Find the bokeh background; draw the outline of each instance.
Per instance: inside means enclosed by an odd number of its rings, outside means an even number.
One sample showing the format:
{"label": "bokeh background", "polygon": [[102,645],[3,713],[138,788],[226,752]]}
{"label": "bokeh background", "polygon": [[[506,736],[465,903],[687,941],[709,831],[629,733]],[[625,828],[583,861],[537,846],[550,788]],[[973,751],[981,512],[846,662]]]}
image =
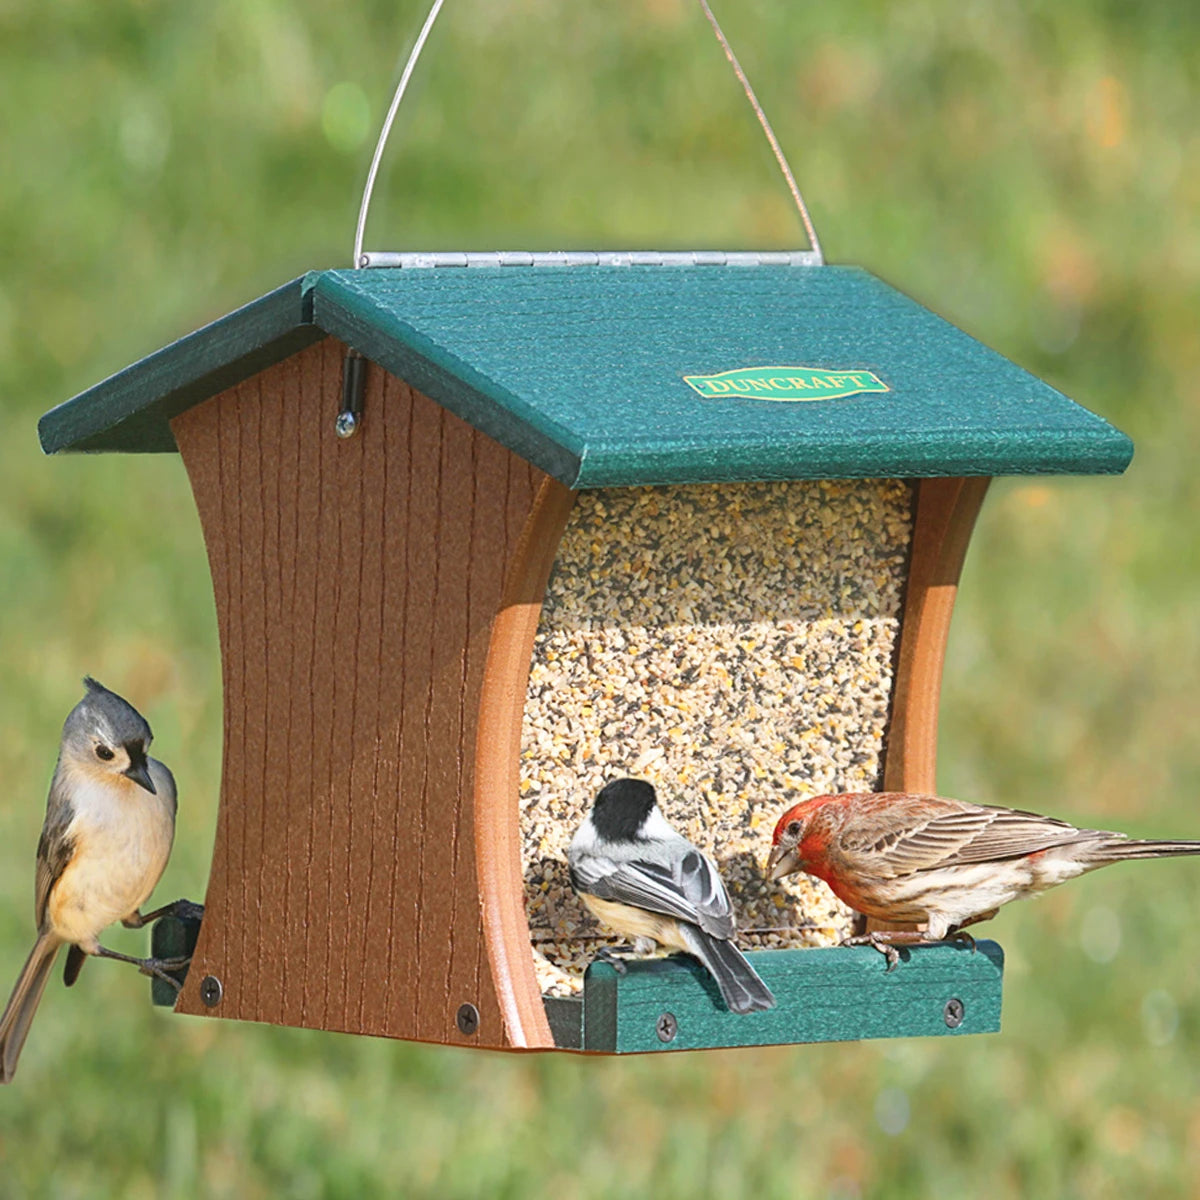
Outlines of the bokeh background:
{"label": "bokeh background", "polygon": [[[1200,9],[1193,0],[807,4],[784,0],[728,0],[717,7],[790,154],[832,261],[862,264],[1112,420],[1137,440],[1136,460],[1124,479],[999,481],[985,506],[963,581],[943,700],[942,790],[1149,835],[1200,837],[1200,537],[1197,532],[1200,377]],[[537,1197],[1181,1196],[1200,1194],[1200,862],[1123,865],[1006,912],[989,927],[1009,952],[1003,1034],[985,1038],[842,1045],[591,1062],[564,1056],[506,1057],[175,1017],[149,1007],[146,982],[112,964],[91,964],[72,993],[52,984],[14,1085],[0,1093],[0,1197]],[[180,839],[159,895],[202,897],[213,833],[220,758],[219,660],[207,565],[185,475],[176,457],[43,459],[34,432],[40,412],[184,332],[310,267],[346,265],[371,143],[424,2],[0,0],[0,986],[14,977],[31,939],[32,859],[60,724],[88,670],[146,710],[182,789]],[[370,248],[783,247],[801,243],[796,220],[745,104],[693,0],[449,0],[393,139],[366,242]],[[116,931],[111,944],[134,951],[145,936]]]}

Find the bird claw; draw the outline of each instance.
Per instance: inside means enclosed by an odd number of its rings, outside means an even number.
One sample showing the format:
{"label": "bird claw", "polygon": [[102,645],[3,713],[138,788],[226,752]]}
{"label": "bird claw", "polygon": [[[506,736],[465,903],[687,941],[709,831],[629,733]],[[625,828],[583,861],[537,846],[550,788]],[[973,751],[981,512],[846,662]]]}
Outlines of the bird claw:
{"label": "bird claw", "polygon": [[594,955],[594,961],[606,963],[621,975],[626,975],[628,968],[624,960],[619,957],[607,946],[601,946]]}
{"label": "bird claw", "polygon": [[182,898],[169,905],[169,915],[184,921],[199,922],[203,919],[205,908],[202,904]]}
{"label": "bird claw", "polygon": [[899,943],[910,946],[933,945],[952,943],[969,946],[973,954],[977,948],[977,943],[973,936],[961,929],[957,929],[948,933],[942,939],[930,939],[922,931],[878,931],[846,938],[839,944],[843,946],[862,945],[869,945],[884,954],[888,964],[885,973],[891,973],[900,962],[900,953],[894,943]]}
{"label": "bird claw", "polygon": [[900,954],[896,947],[885,939],[880,937],[877,932],[847,937],[838,944],[844,947],[848,946],[869,945],[884,955],[887,963],[885,973],[890,973],[895,970],[900,960]]}
{"label": "bird claw", "polygon": [[174,977],[170,972],[185,970],[191,962],[191,956],[181,956],[168,958],[148,958],[139,961],[139,973],[164,981],[174,988],[177,995],[182,991],[182,982]]}
{"label": "bird claw", "polygon": [[156,922],[164,917],[171,917],[184,922],[201,923],[204,913],[204,905],[182,898],[144,915],[136,911],[130,916],[122,919],[122,926],[131,929],[139,929]]}

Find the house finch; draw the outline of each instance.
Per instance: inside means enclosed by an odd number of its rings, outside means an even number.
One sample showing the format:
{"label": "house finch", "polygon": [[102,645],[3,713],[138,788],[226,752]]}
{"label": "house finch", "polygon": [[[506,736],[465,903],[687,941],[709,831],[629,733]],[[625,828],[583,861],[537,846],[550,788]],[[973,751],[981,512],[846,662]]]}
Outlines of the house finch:
{"label": "house finch", "polygon": [[775,827],[768,869],[772,881],[802,870],[826,882],[840,900],[859,912],[886,922],[920,925],[917,931],[880,931],[847,940],[849,944],[871,944],[887,955],[890,971],[899,957],[893,944],[923,944],[970,936],[959,932],[969,925],[992,917],[1005,902],[1038,894],[1066,880],[1119,860],[1200,854],[1200,841],[1132,840],[1120,833],[1078,828],[1066,822],[1029,812],[974,804],[937,796],[896,792],[823,795],[787,809]]}

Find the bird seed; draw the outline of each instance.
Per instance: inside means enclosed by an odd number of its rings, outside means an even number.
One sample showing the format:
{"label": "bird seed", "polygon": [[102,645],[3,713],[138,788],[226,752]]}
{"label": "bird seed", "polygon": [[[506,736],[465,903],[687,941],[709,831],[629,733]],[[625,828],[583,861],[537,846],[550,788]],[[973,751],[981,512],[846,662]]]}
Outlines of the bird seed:
{"label": "bird seed", "polygon": [[688,485],[580,492],[558,549],[535,641],[523,726],[520,785],[525,893],[538,980],[546,995],[578,995],[584,970],[601,946],[618,946],[573,895],[567,872],[568,843],[604,783],[627,774],[653,782],[666,819],[716,861],[732,899],[742,948],[780,948],[834,944],[850,931],[850,914],[823,885],[802,874],[770,884],[763,873],[774,824],[786,807],[814,794],[879,788],[911,527],[912,490],[903,480]]}

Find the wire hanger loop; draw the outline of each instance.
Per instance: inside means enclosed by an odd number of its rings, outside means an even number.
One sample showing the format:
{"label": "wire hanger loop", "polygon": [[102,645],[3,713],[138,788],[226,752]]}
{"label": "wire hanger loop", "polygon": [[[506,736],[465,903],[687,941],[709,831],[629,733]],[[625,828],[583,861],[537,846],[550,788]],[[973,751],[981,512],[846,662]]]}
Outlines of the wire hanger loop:
{"label": "wire hanger loop", "polygon": [[[377,256],[363,254],[363,243],[368,212],[382,157],[402,100],[414,70],[445,1],[434,0],[407,60],[378,137],[362,195],[355,235],[352,261],[355,269],[368,267]],[[824,260],[816,230],[783,150],[745,72],[735,54],[707,0],[698,1],[761,126],[801,218],[811,249],[811,257],[817,266],[823,264]]]}

